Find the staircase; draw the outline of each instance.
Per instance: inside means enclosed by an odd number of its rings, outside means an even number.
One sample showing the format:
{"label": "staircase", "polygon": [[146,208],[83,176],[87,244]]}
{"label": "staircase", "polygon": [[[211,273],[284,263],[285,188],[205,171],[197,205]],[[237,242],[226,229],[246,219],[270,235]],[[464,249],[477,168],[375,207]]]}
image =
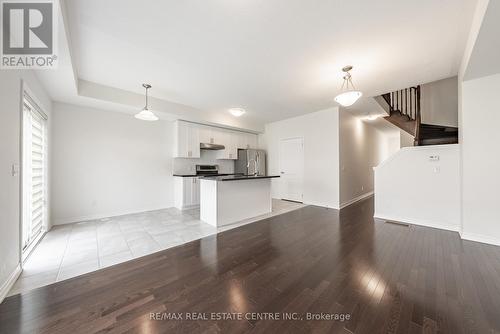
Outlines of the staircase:
{"label": "staircase", "polygon": [[416,86],[381,95],[383,101],[387,104],[385,109],[389,112],[389,116],[383,118],[413,136],[415,146],[429,145],[452,144],[458,143],[458,128],[445,126],[427,124],[421,123],[421,90],[420,86]]}

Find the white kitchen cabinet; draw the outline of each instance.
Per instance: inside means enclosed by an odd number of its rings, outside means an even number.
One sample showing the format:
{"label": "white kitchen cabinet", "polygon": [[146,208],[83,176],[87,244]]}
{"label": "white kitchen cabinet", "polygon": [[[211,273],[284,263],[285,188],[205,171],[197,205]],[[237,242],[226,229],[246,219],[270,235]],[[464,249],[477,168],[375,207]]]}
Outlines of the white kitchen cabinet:
{"label": "white kitchen cabinet", "polygon": [[232,131],[224,131],[220,132],[221,138],[221,144],[225,146],[225,149],[217,151],[217,159],[224,159],[235,160],[239,157],[237,153],[238,147],[239,133]]}
{"label": "white kitchen cabinet", "polygon": [[250,148],[249,145],[248,141],[248,137],[246,133],[240,133],[237,135],[238,139],[237,148],[240,149],[246,149]]}
{"label": "white kitchen cabinet", "polygon": [[225,145],[225,150],[217,151],[217,159],[237,160],[237,149],[257,149],[257,135],[249,133],[237,131],[233,131],[207,125],[203,125],[179,120],[174,122],[174,158],[200,158],[200,143],[215,144]]}
{"label": "white kitchen cabinet", "polygon": [[250,149],[257,149],[258,147],[258,136],[255,134],[247,134],[248,145]]}
{"label": "white kitchen cabinet", "polygon": [[240,149],[256,149],[257,147],[257,135],[248,133],[240,132],[236,135],[238,136],[237,148]]}
{"label": "white kitchen cabinet", "polygon": [[199,128],[199,137],[200,143],[218,144],[222,144],[223,139],[224,135],[223,136],[224,130],[213,127],[200,125]]}
{"label": "white kitchen cabinet", "polygon": [[200,148],[199,127],[195,124],[190,123],[181,121],[176,121],[174,125],[174,139],[175,143],[174,150],[174,157],[183,158],[200,158]]}
{"label": "white kitchen cabinet", "polygon": [[175,207],[181,210],[192,208],[199,206],[200,202],[200,192],[199,179],[196,177],[174,177],[174,199]]}

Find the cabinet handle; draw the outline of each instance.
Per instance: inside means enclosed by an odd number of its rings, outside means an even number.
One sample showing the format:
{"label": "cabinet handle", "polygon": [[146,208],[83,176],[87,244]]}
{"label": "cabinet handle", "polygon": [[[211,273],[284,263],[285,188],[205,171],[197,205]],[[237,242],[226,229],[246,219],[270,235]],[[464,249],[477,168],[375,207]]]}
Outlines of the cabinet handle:
{"label": "cabinet handle", "polygon": [[188,156],[191,157],[192,156],[192,152],[190,151],[188,151]]}
{"label": "cabinet handle", "polygon": [[210,143],[213,144],[214,142],[214,138],[210,138]]}

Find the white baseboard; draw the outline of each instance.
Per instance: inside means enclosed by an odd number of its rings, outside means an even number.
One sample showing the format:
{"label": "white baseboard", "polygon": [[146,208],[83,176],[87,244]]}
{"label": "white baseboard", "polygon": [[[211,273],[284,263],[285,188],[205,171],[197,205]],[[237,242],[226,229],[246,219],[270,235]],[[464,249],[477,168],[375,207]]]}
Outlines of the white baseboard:
{"label": "white baseboard", "polygon": [[364,199],[370,197],[374,195],[374,193],[375,192],[371,191],[370,192],[363,194],[346,202],[340,204],[340,209],[342,209],[346,207]]}
{"label": "white baseboard", "polygon": [[340,209],[339,206],[326,204],[324,203],[304,201],[302,204],[306,205],[322,207],[332,209],[338,210]]}
{"label": "white baseboard", "polygon": [[170,208],[170,207],[162,207],[146,208],[142,208],[134,210],[126,210],[113,212],[103,213],[88,215],[78,216],[63,218],[53,219],[53,226],[57,225],[61,225],[73,223],[86,221],[106,218],[120,216],[124,215],[144,212],[160,210]]}
{"label": "white baseboard", "polygon": [[493,245],[500,246],[500,239],[498,238],[493,237],[480,234],[464,232],[461,233],[461,238],[465,240],[468,240]]}
{"label": "white baseboard", "polygon": [[187,206],[183,206],[179,207],[180,206],[174,206],[178,209],[182,211],[185,210],[193,209],[198,208],[201,206],[199,205],[191,205]]}
{"label": "white baseboard", "polygon": [[390,221],[400,222],[408,224],[428,227],[440,229],[456,232],[460,231],[460,225],[446,225],[438,222],[426,220],[397,217],[387,215],[375,213],[373,218]]}
{"label": "white baseboard", "polygon": [[0,288],[0,303],[2,302],[20,275],[22,271],[21,265],[19,263],[15,269],[4,283]]}

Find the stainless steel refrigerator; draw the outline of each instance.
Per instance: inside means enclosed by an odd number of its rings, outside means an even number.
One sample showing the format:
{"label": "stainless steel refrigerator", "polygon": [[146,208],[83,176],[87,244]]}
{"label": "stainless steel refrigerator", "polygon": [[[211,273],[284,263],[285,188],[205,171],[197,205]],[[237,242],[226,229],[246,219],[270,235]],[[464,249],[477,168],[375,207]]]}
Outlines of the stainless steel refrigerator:
{"label": "stainless steel refrigerator", "polygon": [[266,153],[264,150],[248,149],[239,149],[238,152],[238,158],[235,162],[235,173],[242,173],[246,175],[266,175]]}

